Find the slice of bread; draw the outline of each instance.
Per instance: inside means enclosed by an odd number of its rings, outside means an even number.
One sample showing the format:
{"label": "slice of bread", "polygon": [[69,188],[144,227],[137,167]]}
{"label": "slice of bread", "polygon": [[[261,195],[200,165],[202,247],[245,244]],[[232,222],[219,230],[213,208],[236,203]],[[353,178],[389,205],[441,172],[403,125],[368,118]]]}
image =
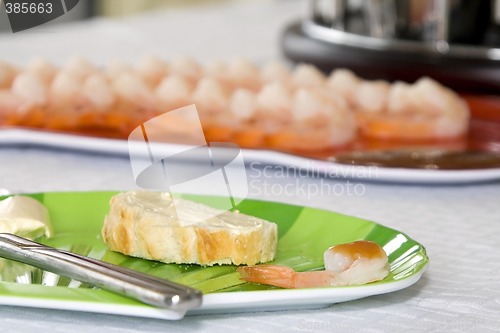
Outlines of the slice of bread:
{"label": "slice of bread", "polygon": [[[105,218],[102,234],[103,240],[112,250],[128,255],[170,263],[190,263],[210,266],[216,264],[252,265],[257,263],[268,262],[274,259],[277,245],[277,225],[261,219],[236,212],[221,211],[192,201],[181,199],[173,199],[168,192],[130,191],[117,194],[110,201],[110,211]],[[193,221],[180,223],[178,216],[193,216]],[[182,209],[181,215],[176,213]]]}

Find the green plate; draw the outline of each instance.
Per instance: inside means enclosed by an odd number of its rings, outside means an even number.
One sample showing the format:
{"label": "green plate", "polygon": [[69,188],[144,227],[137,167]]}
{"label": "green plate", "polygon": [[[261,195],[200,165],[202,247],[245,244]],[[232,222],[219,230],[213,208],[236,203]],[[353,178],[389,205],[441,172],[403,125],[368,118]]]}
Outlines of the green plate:
{"label": "green plate", "polygon": [[[241,212],[278,223],[279,237],[276,264],[289,266],[298,271],[323,269],[323,251],[332,245],[359,240],[372,240],[383,246],[388,255],[391,269],[389,276],[382,281],[361,286],[300,289],[283,289],[242,282],[238,277],[235,265],[208,267],[185,265],[167,264],[130,257],[109,251],[101,238],[100,232],[110,197],[117,192],[62,192],[31,194],[48,208],[55,236],[39,241],[45,244],[109,262],[197,288],[205,293],[202,307],[188,313],[217,313],[239,311],[256,311],[269,309],[312,308],[402,289],[416,282],[422,274],[428,263],[425,247],[403,233],[366,220],[329,211],[265,201],[244,200],[237,207]],[[0,264],[0,304],[108,313],[170,319],[178,319],[184,315],[173,316],[168,311],[155,308],[125,297],[21,264],[1,259]],[[217,208],[222,202],[221,198],[205,196],[187,196],[185,197]]]}

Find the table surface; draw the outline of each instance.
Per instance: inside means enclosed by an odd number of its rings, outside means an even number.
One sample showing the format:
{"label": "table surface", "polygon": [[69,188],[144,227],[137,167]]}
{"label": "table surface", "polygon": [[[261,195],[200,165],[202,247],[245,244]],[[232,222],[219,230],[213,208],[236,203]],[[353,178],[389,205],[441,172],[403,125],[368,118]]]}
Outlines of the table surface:
{"label": "table surface", "polygon": [[[322,309],[308,310],[189,316],[179,322],[89,313],[6,306],[0,306],[0,320],[3,332],[57,332],[80,331],[132,332],[196,331],[211,332],[229,331],[262,332],[433,332],[496,331],[500,325],[500,242],[497,237],[500,230],[500,182],[476,184],[437,186],[387,184],[357,180],[330,179],[300,174],[296,177],[270,169],[271,175],[248,167],[249,197],[317,207],[366,218],[407,233],[426,247],[431,261],[430,267],[415,285],[397,292],[338,304]],[[123,20],[96,20],[59,27],[41,27],[26,33],[0,35],[1,59],[23,64],[34,55],[44,56],[55,62],[62,62],[75,53],[98,63],[105,63],[113,59],[133,61],[146,52],[166,57],[189,55],[201,61],[244,56],[257,62],[279,58],[278,38],[285,23],[304,14],[303,1],[273,1],[240,2],[218,7],[201,7],[144,15]],[[128,156],[120,156],[0,144],[0,191],[14,193],[48,191],[129,189],[135,187]],[[362,191],[349,195],[318,193],[312,197],[303,191],[278,195],[268,189],[279,187],[284,188],[289,184],[297,189],[312,184],[330,187],[336,186],[346,188],[357,184]]]}

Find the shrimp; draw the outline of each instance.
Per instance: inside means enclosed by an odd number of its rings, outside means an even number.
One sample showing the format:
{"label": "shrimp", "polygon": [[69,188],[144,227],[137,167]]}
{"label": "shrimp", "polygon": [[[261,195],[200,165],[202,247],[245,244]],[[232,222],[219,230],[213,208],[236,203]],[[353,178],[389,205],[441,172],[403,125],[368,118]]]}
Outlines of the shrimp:
{"label": "shrimp", "polygon": [[7,114],[5,122],[11,124],[38,127],[42,126],[45,120],[46,116],[43,111],[48,101],[48,97],[47,88],[39,78],[33,74],[24,71],[16,76],[12,84],[10,91],[5,91],[4,97],[0,96],[0,99],[7,98],[7,100],[3,102],[0,101],[2,112]]}
{"label": "shrimp", "polygon": [[388,259],[384,249],[374,242],[362,240],[350,243],[333,246],[326,250],[324,254],[324,261],[325,271],[296,272],[290,267],[269,264],[252,266],[240,267],[237,270],[242,280],[255,283],[271,285],[286,288],[303,288],[337,286],[359,285],[377,281],[384,279],[389,273]]}
{"label": "shrimp", "polygon": [[370,112],[358,112],[356,116],[361,133],[365,136],[369,137],[386,139],[419,140],[458,138],[466,134],[469,122],[469,110],[466,104],[457,94],[428,78],[423,78],[412,85],[398,82],[391,87],[388,97],[386,108],[383,112],[374,113]]}
{"label": "shrimp", "polygon": [[215,60],[211,62],[204,66],[204,76],[213,77],[220,80],[221,79],[225,78],[227,70],[228,65],[224,62],[219,60]]}
{"label": "shrimp", "polygon": [[413,98],[412,97],[412,87],[410,84],[400,81],[395,81],[392,85],[387,98],[387,112],[393,114],[401,114],[411,112],[411,110],[416,110],[415,106],[412,105]]}
{"label": "shrimp", "polygon": [[431,115],[455,117],[463,116],[467,114],[467,108],[465,107],[465,103],[456,93],[433,80],[427,77],[423,77],[416,82],[413,87],[414,95],[413,93],[414,104],[420,103],[419,111]]}
{"label": "shrimp", "polygon": [[10,116],[15,116],[18,110],[20,110],[24,102],[23,99],[13,93],[9,90],[0,90],[0,121],[3,117]]}
{"label": "shrimp", "polygon": [[289,122],[291,116],[292,102],[291,104],[292,96],[286,86],[279,82],[274,82],[265,85],[257,95],[257,103],[258,109],[257,116],[262,119],[268,120],[272,122],[283,123]]}
{"label": "shrimp", "polygon": [[280,128],[269,134],[267,142],[272,147],[277,149],[292,150],[319,150],[331,147],[337,147],[345,145],[351,142],[356,135],[357,130],[353,114],[347,110],[344,100],[339,96],[327,95],[316,89],[299,88],[295,93],[292,108],[292,122],[287,126]]}
{"label": "shrimp", "polygon": [[161,59],[155,56],[151,55],[147,55],[139,61],[136,67],[136,72],[143,78],[145,82],[152,86],[156,86],[168,73],[169,69],[167,63]]}
{"label": "shrimp", "polygon": [[116,98],[114,94],[110,84],[102,74],[92,74],[84,81],[82,89],[82,94],[90,103],[99,108],[107,108],[111,106],[115,103]]}
{"label": "shrimp", "polygon": [[259,70],[255,65],[244,59],[236,59],[230,63],[227,69],[228,73],[228,77],[230,81],[235,87],[239,87],[251,90],[256,91],[260,88],[261,84],[260,79],[260,74]]}
{"label": "shrimp", "polygon": [[380,80],[375,81],[365,81],[359,84],[355,94],[356,98],[356,106],[365,112],[381,112],[386,109],[387,101],[389,93],[391,86],[388,82]]}
{"label": "shrimp", "polygon": [[196,104],[199,109],[200,113],[204,115],[209,114],[218,114],[224,112],[227,108],[229,102],[227,94],[225,90],[221,84],[215,79],[206,77],[202,79],[198,82],[197,86],[192,95],[192,99]]}
{"label": "shrimp", "polygon": [[302,88],[299,88],[296,92],[293,101],[293,105],[292,109],[294,121],[299,122],[313,122],[319,125],[324,124],[328,121],[329,110],[327,103],[321,97],[321,96],[310,90]]}
{"label": "shrimp", "polygon": [[124,62],[117,60],[111,60],[105,70],[105,74],[106,76],[109,80],[114,80],[116,79],[124,73],[133,73],[134,69],[128,64]]}
{"label": "shrimp", "polygon": [[44,105],[47,101],[47,88],[39,78],[33,74],[26,72],[24,72],[18,75],[17,75],[12,84],[11,91],[17,96],[27,103],[37,105]]}
{"label": "shrimp", "polygon": [[359,85],[361,84],[362,80],[354,74],[354,73],[347,69],[337,69],[332,72],[328,78],[326,84],[331,92],[339,94],[347,101],[348,105],[353,106],[356,104],[356,92]]}
{"label": "shrimp", "polygon": [[117,95],[122,99],[137,105],[147,108],[154,108],[155,105],[154,100],[154,95],[152,91],[146,83],[136,74],[129,72],[124,72],[117,78],[113,81],[112,86]]}
{"label": "shrimp", "polygon": [[255,114],[257,109],[256,95],[253,91],[243,88],[239,88],[229,95],[227,106],[223,111],[209,117],[202,118],[203,123],[207,126],[204,130],[207,140],[214,142],[220,142],[235,141],[237,140],[236,136],[242,132],[252,130],[252,123],[255,118]]}
{"label": "shrimp", "polygon": [[170,75],[164,78],[156,88],[154,92],[158,102],[159,106],[163,109],[167,110],[171,110],[191,104],[191,95],[193,91],[193,88],[186,79],[179,75],[173,74],[175,75]]}
{"label": "shrimp", "polygon": [[75,100],[81,95],[82,84],[79,78],[70,72],[65,70],[62,70],[56,75],[51,84],[49,88],[49,92],[51,99],[54,104],[61,105],[68,105],[74,104]]}
{"label": "shrimp", "polygon": [[7,88],[9,88],[19,71],[14,65],[4,62],[0,61],[0,89]]}
{"label": "shrimp", "polygon": [[282,83],[286,83],[291,81],[291,75],[290,71],[283,63],[276,61],[269,63],[262,68],[261,72],[261,76],[262,80],[266,83],[277,81]]}
{"label": "shrimp", "polygon": [[296,68],[292,75],[292,78],[295,85],[299,87],[314,88],[318,88],[323,86],[326,81],[326,78],[324,74],[318,70],[315,66],[311,65],[303,64],[299,64]]}
{"label": "shrimp", "polygon": [[232,95],[230,101],[230,110],[235,117],[242,120],[248,120],[252,118],[255,114],[257,107],[257,103],[255,94],[251,91],[243,88],[238,88]]}
{"label": "shrimp", "polygon": [[27,66],[26,71],[31,73],[38,77],[44,84],[49,85],[57,73],[57,69],[54,65],[43,58],[38,57],[31,60]]}
{"label": "shrimp", "polygon": [[202,76],[203,69],[199,63],[189,57],[182,57],[173,60],[170,64],[170,69],[172,73],[177,74],[182,76],[186,79],[191,83],[196,83]]}
{"label": "shrimp", "polygon": [[81,57],[74,57],[69,60],[65,65],[64,70],[71,74],[75,77],[82,81],[90,75],[96,72],[97,70],[95,66],[85,59]]}

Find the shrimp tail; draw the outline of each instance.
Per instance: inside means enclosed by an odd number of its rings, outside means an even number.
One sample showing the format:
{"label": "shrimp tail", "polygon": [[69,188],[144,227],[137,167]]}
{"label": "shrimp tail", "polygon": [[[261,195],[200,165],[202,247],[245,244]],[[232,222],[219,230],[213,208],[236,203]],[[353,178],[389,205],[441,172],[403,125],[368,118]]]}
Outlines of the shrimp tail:
{"label": "shrimp tail", "polygon": [[240,275],[240,278],[248,282],[271,285],[280,287],[285,288],[294,288],[294,277],[297,273],[293,269],[288,267],[275,265],[263,265],[249,266],[239,267],[237,270]]}
{"label": "shrimp tail", "polygon": [[337,276],[334,272],[326,271],[296,272],[290,267],[266,264],[268,265],[262,265],[241,267],[236,270],[240,273],[240,278],[248,282],[271,285],[284,288],[304,288],[319,287],[332,286],[336,285]]}

